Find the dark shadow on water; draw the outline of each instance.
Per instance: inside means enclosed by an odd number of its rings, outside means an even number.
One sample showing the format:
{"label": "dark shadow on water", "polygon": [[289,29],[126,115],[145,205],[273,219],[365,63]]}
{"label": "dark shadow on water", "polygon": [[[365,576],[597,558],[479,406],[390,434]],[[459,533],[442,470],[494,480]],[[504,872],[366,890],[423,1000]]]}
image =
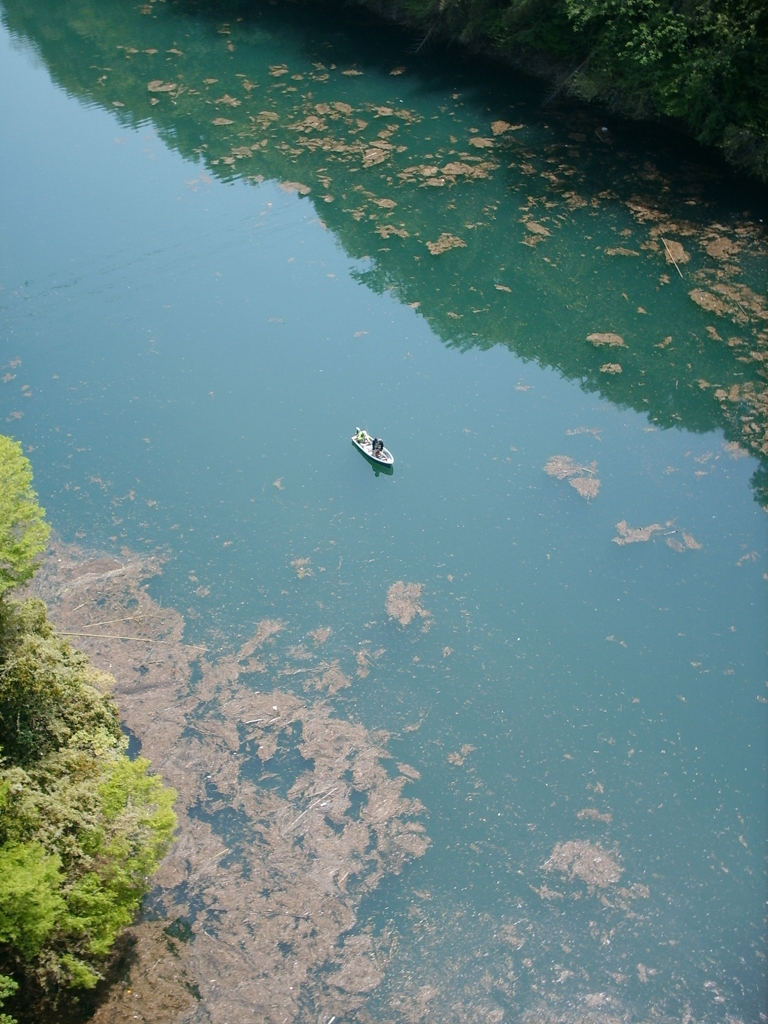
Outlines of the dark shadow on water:
{"label": "dark shadow on water", "polygon": [[299,748],[302,740],[302,727],[300,723],[294,723],[279,732],[275,753],[267,760],[262,761],[258,754],[259,740],[247,740],[239,748],[244,756],[240,772],[241,776],[254,784],[273,791],[284,799],[288,799],[288,793],[300,776],[314,770],[314,761],[303,757]]}
{"label": "dark shadow on water", "polygon": [[131,729],[123,723],[121,723],[121,730],[128,740],[128,745],[127,752],[128,756],[131,760],[135,760],[140,755],[142,747],[141,741],[139,739]]}

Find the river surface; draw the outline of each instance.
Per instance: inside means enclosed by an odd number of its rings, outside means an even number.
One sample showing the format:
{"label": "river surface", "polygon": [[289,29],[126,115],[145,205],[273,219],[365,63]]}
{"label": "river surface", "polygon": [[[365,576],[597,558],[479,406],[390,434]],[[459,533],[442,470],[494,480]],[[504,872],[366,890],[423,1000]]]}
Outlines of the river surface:
{"label": "river surface", "polygon": [[[365,1013],[375,1020],[657,1020],[709,1022],[765,1020],[766,640],[765,383],[766,322],[764,200],[682,143],[577,107],[541,106],[547,89],[450,54],[414,55],[401,35],[275,5],[220,9],[6,0],[0,42],[0,354],[4,429],[24,442],[50,522],[62,539],[105,551],[162,552],[167,560],[151,594],[184,614],[188,641],[231,652],[266,618],[280,620],[298,663],[311,630],[330,629],[326,650],[352,682],[328,698],[335,714],[389,734],[388,751],[415,770],[407,792],[420,801],[428,849],[365,895],[355,927],[399,935],[382,979],[365,994]],[[349,443],[357,425],[383,437],[397,459],[392,476],[376,470]]]}

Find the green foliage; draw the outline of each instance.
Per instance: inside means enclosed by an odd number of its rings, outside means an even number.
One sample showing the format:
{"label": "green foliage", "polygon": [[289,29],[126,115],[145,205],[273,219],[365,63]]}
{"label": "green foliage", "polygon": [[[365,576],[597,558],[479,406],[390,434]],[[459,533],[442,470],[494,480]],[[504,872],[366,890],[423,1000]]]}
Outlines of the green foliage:
{"label": "green foliage", "polygon": [[90,736],[104,729],[116,741],[121,737],[117,707],[105,692],[111,679],[91,666],[86,656],[57,636],[47,618],[44,604],[38,600],[29,600],[16,607],[14,615],[8,616],[4,625],[6,635],[2,659],[3,673],[0,679],[0,734],[4,755],[20,767],[67,746],[77,732],[83,731]]}
{"label": "green foliage", "polygon": [[390,0],[359,0],[364,5],[399,20],[406,20],[507,58],[539,71],[553,58],[572,67],[566,87],[587,99],[598,99],[630,116],[649,117],[663,115],[675,118],[702,143],[719,146],[731,162],[768,181],[768,6],[764,0],[408,0],[395,4]]}
{"label": "green foliage", "polygon": [[[108,691],[112,678],[96,670],[85,656],[56,634],[41,600],[12,601],[2,594],[34,573],[34,557],[44,546],[48,534],[32,492],[29,465],[16,444],[0,437],[0,472],[2,479],[0,541],[3,557],[0,569],[0,889],[0,954],[5,964],[14,964],[17,977],[32,977],[45,988],[93,989],[119,932],[133,919],[153,874],[171,842],[176,822],[173,806],[176,794],[150,773],[147,759],[130,760],[126,754],[127,742],[120,729],[117,707]],[[0,1004],[13,993],[16,981],[0,974]],[[0,1024],[14,1024],[11,1017],[0,1013]]]}
{"label": "green foliage", "polygon": [[147,759],[130,760],[125,753],[127,743],[120,730],[116,705],[106,689],[112,678],[96,671],[85,656],[58,636],[48,620],[42,601],[7,602],[0,658],[0,743],[3,755],[0,778],[0,944],[23,972],[33,972],[42,984],[91,989],[99,977],[99,964],[109,953],[120,930],[132,920],[147,889],[147,883],[168,848],[177,821],[172,808],[176,794],[150,773]]}
{"label": "green foliage", "polygon": [[[2,1011],[5,1000],[14,994],[18,988],[18,983],[10,977],[0,973],[0,1011]],[[15,1019],[7,1014],[0,1012],[0,1020],[0,1024],[16,1024]]]}
{"label": "green foliage", "polygon": [[59,892],[62,880],[60,858],[56,855],[48,854],[39,843],[34,842],[21,845],[0,847],[0,943],[15,947],[25,959],[30,959],[38,953],[64,911],[64,902]]}
{"label": "green foliage", "polygon": [[[726,148],[726,137],[751,135],[754,145],[765,144],[768,119],[768,20],[763,0],[702,0],[680,3],[675,0],[565,0],[569,17],[590,48],[589,66],[584,75],[584,84],[603,96],[622,95],[624,107],[646,113],[661,113],[684,120],[699,140]],[[732,156],[737,147],[731,143]]]}
{"label": "green foliage", "polygon": [[36,495],[32,487],[32,473],[29,461],[23,454],[20,443],[0,434],[0,597],[8,590],[31,579],[36,569],[35,559],[45,548],[49,534],[49,527],[44,521],[44,510],[39,506]]}

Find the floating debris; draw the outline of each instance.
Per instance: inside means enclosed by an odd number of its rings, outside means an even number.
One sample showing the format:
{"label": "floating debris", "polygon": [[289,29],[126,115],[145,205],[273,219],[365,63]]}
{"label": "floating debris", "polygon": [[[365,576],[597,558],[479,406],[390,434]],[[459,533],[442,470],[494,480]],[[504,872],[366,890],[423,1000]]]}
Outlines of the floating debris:
{"label": "floating debris", "polygon": [[732,441],[724,444],[723,447],[730,457],[734,459],[740,459],[748,456],[749,452],[745,449],[736,441]]}
{"label": "floating debris", "polygon": [[577,492],[589,502],[598,494],[601,483],[598,478],[579,476],[581,477],[571,477],[568,482]]}
{"label": "floating debris", "polygon": [[616,347],[627,347],[623,339],[620,335],[613,333],[592,333],[585,339],[597,347],[603,346]]}
{"label": "floating debris", "polygon": [[[360,996],[383,984],[388,958],[378,958],[368,931],[355,932],[362,901],[387,878],[427,851],[429,841],[421,821],[423,805],[402,795],[404,787],[418,778],[418,771],[403,763],[393,778],[384,735],[334,715],[331,704],[282,691],[255,692],[237,658],[223,656],[213,663],[183,644],[184,620],[176,611],[159,607],[146,592],[145,579],[160,570],[158,560],[125,557],[123,562],[58,545],[35,581],[60,629],[83,631],[95,601],[106,618],[131,615],[152,623],[153,638],[166,641],[162,661],[143,644],[104,637],[83,639],[96,666],[111,667],[118,679],[114,691],[123,719],[166,782],[178,790],[179,837],[156,876],[155,906],[164,920],[137,925],[139,963],[132,968],[129,985],[116,985],[96,1018],[101,1024],[133,1012],[159,1004],[168,1021],[197,1005],[210,1020],[299,1020],[308,999],[326,1022],[335,1014],[351,1021],[361,1008]],[[272,621],[261,623],[239,653],[250,658],[282,627]],[[335,661],[318,676],[327,692],[348,680]],[[145,1019],[160,1020],[153,1011]]]}
{"label": "floating debris", "polygon": [[463,177],[467,179],[484,179],[489,177],[490,173],[498,167],[498,164],[490,161],[482,161],[478,163],[472,164],[460,161],[453,161],[448,163],[442,168],[442,172],[446,177],[450,183],[454,183],[458,178]]}
{"label": "floating debris", "polygon": [[[655,523],[643,528],[630,528],[626,521],[622,520],[615,525],[619,535],[611,539],[613,542],[621,546],[629,544],[649,541],[654,535],[673,526],[673,521],[668,521],[663,525]],[[688,550],[699,550],[703,546],[688,532],[675,528],[669,531],[665,537],[666,544],[674,550],[681,552]]]}
{"label": "floating debris", "polygon": [[727,306],[722,300],[712,293],[702,289],[694,289],[689,292],[690,298],[698,305],[708,312],[712,312],[718,315],[724,315],[727,311]]}
{"label": "floating debris", "polygon": [[298,577],[301,578],[314,575],[310,566],[311,562],[310,558],[306,557],[304,558],[297,558],[291,561],[290,564],[295,570]]}
{"label": "floating debris", "polygon": [[721,260],[725,260],[739,252],[741,246],[728,238],[720,236],[708,241],[705,246],[706,253],[714,258]]}
{"label": "floating debris", "polygon": [[699,550],[703,546],[695,540],[692,536],[684,531],[681,531],[682,542],[675,535],[671,535],[666,538],[666,542],[669,547],[676,551],[681,552],[688,550]]}
{"label": "floating debris", "polygon": [[242,672],[265,671],[265,668],[259,659],[253,657],[256,651],[265,644],[273,642],[273,637],[283,629],[285,625],[281,620],[273,620],[266,619],[259,621],[255,632],[241,647],[237,653],[236,658]]}
{"label": "floating debris", "polygon": [[476,747],[470,744],[463,744],[459,751],[450,753],[447,757],[449,763],[455,766],[462,766],[464,763],[468,754],[474,751]]}
{"label": "floating debris", "polygon": [[331,627],[320,627],[314,630],[310,630],[308,634],[313,640],[316,646],[322,646],[328,639],[332,632]]}
{"label": "floating debris", "polygon": [[326,667],[321,676],[313,679],[307,683],[305,688],[309,688],[313,684],[315,689],[324,689],[330,694],[334,694],[338,692],[342,689],[348,688],[351,684],[351,678],[342,671],[337,660]]}
{"label": "floating debris", "polygon": [[755,551],[751,551],[742,556],[737,560],[736,565],[740,567],[747,563],[751,563],[756,562],[759,558],[759,554]]}
{"label": "floating debris", "polygon": [[455,248],[466,247],[466,243],[460,238],[449,233],[442,233],[436,241],[427,241],[426,245],[429,251],[433,255],[438,255]]}
{"label": "floating debris", "polygon": [[653,534],[664,529],[658,522],[642,528],[633,528],[629,527],[626,521],[622,520],[615,525],[619,535],[612,539],[615,544],[624,545],[641,542],[647,542],[651,538]]}
{"label": "floating debris", "polygon": [[[580,465],[568,456],[563,456],[559,455],[550,457],[545,465],[544,470],[547,474],[558,479],[564,479],[573,475],[580,474],[586,472],[594,472],[593,468]],[[593,463],[593,467],[596,467],[596,463]]]}
{"label": "floating debris", "polygon": [[601,428],[590,428],[583,426],[566,430],[566,436],[574,436],[584,434],[592,434],[599,442],[601,439]]}
{"label": "floating debris", "polygon": [[425,618],[429,618],[429,612],[422,608],[419,603],[423,588],[422,584],[397,581],[388,589],[386,603],[386,610],[389,616],[395,619],[403,626],[407,626],[413,619],[417,615]]}
{"label": "floating debris", "polygon": [[165,93],[172,92],[177,89],[177,84],[172,82],[166,83],[162,80],[152,80],[147,85],[147,91],[154,93]]}
{"label": "floating debris", "polygon": [[591,887],[605,888],[618,882],[623,870],[612,856],[602,848],[601,844],[578,840],[556,844],[549,858],[541,867],[546,871],[557,871],[568,876],[572,880],[578,879],[585,882]]}
{"label": "floating debris", "polygon": [[600,480],[596,478],[597,463],[593,461],[590,465],[580,465],[568,456],[560,455],[550,457],[544,467],[544,471],[549,475],[560,480],[568,478],[569,484],[582,496],[589,502],[598,494],[600,486]]}
{"label": "floating debris", "polygon": [[662,237],[662,241],[665,247],[665,254],[667,262],[675,265],[689,262],[691,256],[684,248],[680,242]]}
{"label": "floating debris", "polygon": [[366,678],[370,672],[370,667],[374,661],[379,659],[385,652],[385,648],[380,648],[375,651],[370,651],[367,647],[363,647],[355,653],[355,657],[358,667],[356,673],[357,677],[362,678]]}
{"label": "floating debris", "polygon": [[386,239],[392,236],[403,238],[409,238],[409,233],[406,229],[401,227],[399,228],[391,224],[384,224],[376,226],[375,230],[382,238]]}
{"label": "floating debris", "polygon": [[280,183],[281,191],[298,193],[301,195],[307,195],[311,192],[311,188],[303,183],[291,181],[285,181]]}
{"label": "floating debris", "polygon": [[522,123],[513,125],[503,120],[497,120],[491,123],[491,131],[496,137],[510,131],[517,131],[522,129],[526,126]]}
{"label": "floating debris", "polygon": [[370,148],[363,153],[362,160],[364,168],[369,168],[385,161],[388,155],[386,149],[375,147],[377,148]]}
{"label": "floating debris", "polygon": [[612,813],[601,813],[595,808],[584,808],[577,812],[576,817],[581,820],[586,819],[600,821],[606,823],[610,823],[612,820]]}

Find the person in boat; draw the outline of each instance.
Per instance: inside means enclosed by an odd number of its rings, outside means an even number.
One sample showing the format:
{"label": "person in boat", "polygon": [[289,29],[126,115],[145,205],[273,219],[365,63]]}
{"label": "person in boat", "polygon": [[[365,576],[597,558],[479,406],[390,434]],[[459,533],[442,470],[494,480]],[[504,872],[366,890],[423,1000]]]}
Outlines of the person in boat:
{"label": "person in boat", "polygon": [[357,443],[364,444],[370,440],[369,436],[365,430],[359,430],[356,436]]}
{"label": "person in boat", "polygon": [[382,454],[384,446],[383,440],[378,438],[374,438],[372,444],[372,450],[378,459],[379,458],[383,457]]}

